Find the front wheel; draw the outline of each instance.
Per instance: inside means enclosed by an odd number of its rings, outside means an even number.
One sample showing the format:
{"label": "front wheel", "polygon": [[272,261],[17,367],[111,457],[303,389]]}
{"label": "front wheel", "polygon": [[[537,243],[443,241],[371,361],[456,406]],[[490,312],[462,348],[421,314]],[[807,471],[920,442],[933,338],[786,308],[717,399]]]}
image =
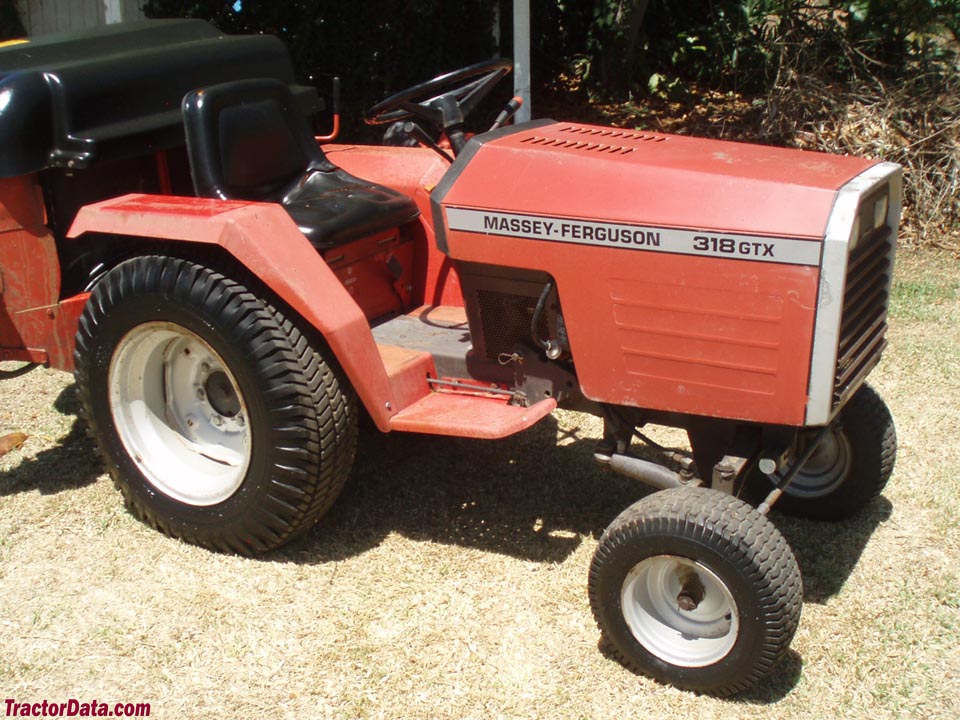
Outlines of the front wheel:
{"label": "front wheel", "polygon": [[309,337],[279,310],[253,294],[242,285],[209,268],[176,258],[154,256],[131,259],[114,268],[97,284],[80,319],[75,352],[76,378],[84,415],[107,468],[133,514],[164,533],[213,549],[251,555],[277,548],[311,526],[330,506],[347,478],[355,450],[358,417],[352,391],[338,369],[321,355],[318,340]]}
{"label": "front wheel", "polygon": [[[896,460],[897,440],[893,417],[880,395],[870,385],[863,385],[848,401],[826,433],[814,453],[797,474],[775,506],[778,511],[797,516],[820,520],[843,520],[856,514],[870,501],[881,493],[890,478]],[[753,471],[746,480],[747,497],[757,502],[762,501],[772,488],[769,479],[758,471]],[[817,434],[815,429],[801,433],[797,452],[802,454],[806,440]],[[784,474],[790,470],[788,465],[780,470]]]}
{"label": "front wheel", "polygon": [[802,585],[798,565],[784,538],[770,521],[744,502],[713,490],[698,488],[676,488],[655,493],[634,504],[615,519],[602,536],[589,570],[589,596],[595,619],[616,656],[628,667],[679,688],[724,695],[740,692],[755,684],[788,648],[799,621],[802,604]]}

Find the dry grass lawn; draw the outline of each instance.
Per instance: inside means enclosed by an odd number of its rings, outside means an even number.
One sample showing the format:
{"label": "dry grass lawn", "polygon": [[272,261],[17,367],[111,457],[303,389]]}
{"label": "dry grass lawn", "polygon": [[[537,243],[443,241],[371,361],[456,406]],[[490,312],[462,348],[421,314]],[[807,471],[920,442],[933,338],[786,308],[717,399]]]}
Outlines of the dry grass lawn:
{"label": "dry grass lawn", "polygon": [[400,435],[367,439],[351,485],[328,518],[304,540],[267,559],[251,560],[215,554],[168,539],[133,520],[99,468],[75,418],[76,400],[70,376],[43,370],[0,385],[0,434],[23,430],[30,439],[0,461],[0,699],[150,702],[155,718],[707,718],[956,718],[960,704],[960,478],[960,263],[947,255],[900,257],[888,354],[871,379],[894,410],[900,439],[900,459],[887,492],[854,521],[832,525],[774,517],[797,551],[805,581],[804,617],[790,653],[763,685],[745,698],[721,700],[684,693],[633,675],[600,652],[586,594],[586,572],[598,536],[610,520],[645,491],[630,481],[597,471],[590,456],[600,425],[589,417],[561,412],[520,437],[489,443]]}

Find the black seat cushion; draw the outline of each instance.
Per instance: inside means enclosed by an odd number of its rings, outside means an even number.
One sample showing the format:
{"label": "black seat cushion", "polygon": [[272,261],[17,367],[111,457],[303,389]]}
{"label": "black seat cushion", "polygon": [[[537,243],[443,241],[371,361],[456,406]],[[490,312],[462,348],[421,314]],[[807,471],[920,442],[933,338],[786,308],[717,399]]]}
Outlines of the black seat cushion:
{"label": "black seat cushion", "polygon": [[410,198],[389,188],[357,178],[329,162],[316,142],[287,85],[277,80],[253,79],[215,85],[188,93],[184,98],[182,108],[193,181],[198,196],[280,202],[313,245],[321,250],[397,227],[416,218],[420,211]]}
{"label": "black seat cushion", "polygon": [[299,180],[282,199],[281,203],[315,247],[324,249],[404,224],[416,218],[419,212],[415,204],[406,196],[386,187],[362,180],[337,167],[331,171],[313,170]]}

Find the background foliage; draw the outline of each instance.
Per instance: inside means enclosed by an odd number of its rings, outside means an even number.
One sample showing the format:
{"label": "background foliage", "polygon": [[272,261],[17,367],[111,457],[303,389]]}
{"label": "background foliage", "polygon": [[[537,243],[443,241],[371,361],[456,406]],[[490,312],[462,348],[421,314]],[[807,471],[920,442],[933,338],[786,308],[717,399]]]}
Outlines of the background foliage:
{"label": "background foliage", "polygon": [[786,54],[792,63],[801,62],[803,70],[824,72],[835,78],[846,78],[866,68],[887,76],[901,75],[917,63],[939,63],[956,59],[949,41],[956,42],[960,23],[960,0],[708,0],[534,0],[534,21],[541,25],[535,36],[540,61],[555,71],[566,66],[584,78],[593,93],[619,100],[665,90],[678,90],[681,83],[698,82],[750,91],[766,90],[777,80]]}
{"label": "background foliage", "polygon": [[358,133],[360,127],[356,120],[362,112],[386,95],[446,71],[491,57],[497,50],[493,34],[496,0],[459,0],[455,3],[438,0],[367,0],[351,2],[340,0],[244,0],[240,3],[217,0],[146,0],[144,9],[148,17],[194,17],[208,19],[228,33],[266,32],[279,36],[290,48],[302,80],[313,80],[322,87],[325,76],[340,75],[343,85],[343,106],[346,132]]}

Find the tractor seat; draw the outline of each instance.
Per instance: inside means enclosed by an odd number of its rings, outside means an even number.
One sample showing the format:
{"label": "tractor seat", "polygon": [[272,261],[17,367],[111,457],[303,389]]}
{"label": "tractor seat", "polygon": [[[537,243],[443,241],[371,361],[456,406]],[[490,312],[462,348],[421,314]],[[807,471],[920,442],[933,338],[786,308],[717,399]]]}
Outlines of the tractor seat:
{"label": "tractor seat", "polygon": [[320,149],[289,87],[276,79],[249,79],[214,85],[189,92],[183,99],[182,112],[194,189],[199,197],[275,202],[281,204],[317,250],[325,250],[378,232],[395,228],[416,218],[420,211],[410,198],[389,188],[355,177],[331,163]]}

